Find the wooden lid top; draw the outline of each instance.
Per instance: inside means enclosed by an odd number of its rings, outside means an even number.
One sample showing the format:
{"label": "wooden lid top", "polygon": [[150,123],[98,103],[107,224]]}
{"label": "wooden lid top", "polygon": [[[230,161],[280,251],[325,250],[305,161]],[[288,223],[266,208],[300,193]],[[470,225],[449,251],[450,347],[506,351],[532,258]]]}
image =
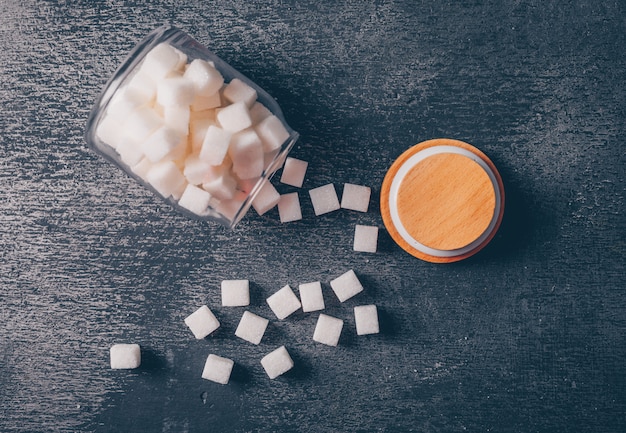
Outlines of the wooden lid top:
{"label": "wooden lid top", "polygon": [[433,262],[450,262],[460,260],[477,252],[492,238],[500,223],[503,214],[504,192],[501,179],[494,165],[482,152],[466,143],[455,140],[441,139],[424,142],[415,146],[406,152],[393,164],[384,180],[381,192],[381,208],[384,223],[393,239],[404,249],[416,257]]}

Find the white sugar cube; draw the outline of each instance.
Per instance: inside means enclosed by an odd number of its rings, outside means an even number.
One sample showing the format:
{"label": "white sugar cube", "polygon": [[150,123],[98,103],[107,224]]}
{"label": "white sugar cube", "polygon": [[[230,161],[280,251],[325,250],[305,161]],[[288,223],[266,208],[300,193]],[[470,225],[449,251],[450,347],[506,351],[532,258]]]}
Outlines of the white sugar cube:
{"label": "white sugar cube", "polygon": [[186,142],[186,137],[179,131],[168,126],[162,126],[151,134],[141,145],[141,149],[145,155],[151,162],[155,163],[161,160],[172,151],[180,145],[184,139]]}
{"label": "white sugar cube", "polygon": [[340,276],[330,281],[330,284],[332,289],[340,301],[343,302],[359,293],[363,291],[363,287],[357,277],[353,270],[350,270]]}
{"label": "white sugar cube", "polygon": [[248,128],[253,124],[247,107],[244,102],[237,102],[223,108],[218,111],[216,116],[217,120],[224,129],[233,132],[237,132]]}
{"label": "white sugar cube", "polygon": [[180,197],[178,204],[182,207],[197,215],[202,216],[207,214],[207,210],[211,205],[212,197],[210,193],[189,183]]}
{"label": "white sugar cube", "polygon": [[110,361],[111,369],[134,369],[139,367],[141,363],[141,355],[140,346],[137,344],[114,344],[110,349]]}
{"label": "white sugar cube", "polygon": [[252,106],[249,111],[250,116],[253,124],[257,124],[272,114],[270,110],[266,106],[261,103],[257,101]]}
{"label": "white sugar cube", "polygon": [[163,107],[163,115],[164,123],[171,128],[178,131],[185,136],[189,135],[190,112],[189,107],[183,106],[177,106],[167,106]]}
{"label": "white sugar cube", "polygon": [[257,134],[253,130],[249,129],[235,134],[232,136],[229,148],[228,153],[233,163],[233,172],[241,179],[248,179],[260,177],[263,173],[264,165],[263,151],[262,144]]}
{"label": "white sugar cube", "polygon": [[378,227],[372,226],[358,225],[358,223],[355,227],[354,241],[353,246],[354,251],[364,252],[368,252],[373,253],[377,251]]}
{"label": "white sugar cube", "polygon": [[219,328],[220,324],[218,320],[209,308],[205,304],[193,313],[184,319],[185,324],[190,328],[196,339],[202,339],[204,338]]}
{"label": "white sugar cube", "polygon": [[261,360],[261,364],[268,375],[270,379],[274,379],[290,370],[295,365],[284,345],[266,355]]}
{"label": "white sugar cube", "polygon": [[234,361],[230,359],[218,356],[219,355],[210,354],[207,359],[202,374],[202,378],[221,384],[227,384],[229,380],[234,365]]}
{"label": "white sugar cube", "polygon": [[314,331],[313,340],[320,343],[330,346],[337,346],[343,326],[343,320],[324,314],[320,314]]}
{"label": "white sugar cube", "polygon": [[264,214],[278,204],[281,198],[280,194],[278,192],[275,188],[269,181],[265,181],[263,185],[257,194],[252,202],[253,207],[260,216]]}
{"label": "white sugar cube", "polygon": [[286,285],[265,300],[279,320],[283,320],[284,319],[299,309],[301,306],[300,302],[289,285]]}
{"label": "white sugar cube", "polygon": [[124,163],[130,167],[134,166],[138,163],[144,158],[144,154],[140,146],[134,141],[127,137],[123,137],[117,144],[116,150],[119,154],[121,159]]}
{"label": "white sugar cube", "polygon": [[149,99],[142,93],[139,90],[125,86],[115,93],[111,99],[111,101],[107,109],[107,113],[115,116],[119,118],[124,119],[133,111],[140,107],[146,107],[151,103],[151,99]]}
{"label": "white sugar cube", "polygon": [[193,154],[188,156],[185,160],[184,168],[183,173],[185,177],[190,184],[196,185],[200,185],[206,180],[206,176],[209,171],[211,166],[207,162],[202,160],[196,155]]}
{"label": "white sugar cube", "polygon": [[211,177],[203,182],[202,187],[219,200],[230,200],[235,197],[237,184],[235,179],[227,173],[225,173]]}
{"label": "white sugar cube", "polygon": [[302,216],[298,193],[296,192],[281,195],[278,204],[279,217],[282,224],[283,223],[296,221],[302,219]]}
{"label": "white sugar cube", "polygon": [[215,120],[211,118],[200,117],[202,118],[190,118],[189,133],[189,138],[193,152],[199,153],[202,147],[206,133],[208,129],[211,125],[216,125]]}
{"label": "white sugar cube", "polygon": [[224,83],[224,79],[220,72],[210,63],[201,59],[194,59],[187,67],[183,77],[193,83],[196,93],[202,96],[207,97],[214,95],[218,92]]}
{"label": "white sugar cube", "polygon": [[357,335],[363,335],[379,333],[379,325],[377,309],[376,305],[365,305],[354,307],[354,312]]}
{"label": "white sugar cube", "polygon": [[264,152],[271,152],[279,149],[284,142],[289,138],[289,134],[285,127],[278,117],[271,115],[260,122],[255,128],[258,135],[263,143]]}
{"label": "white sugar cube", "polygon": [[184,176],[176,164],[171,161],[163,161],[152,165],[146,175],[146,180],[153,186],[156,191],[164,197],[167,198],[171,196],[177,199],[182,195],[187,183]]}
{"label": "white sugar cube", "polygon": [[333,184],[329,184],[309,190],[309,194],[311,199],[315,214],[317,216],[339,209],[340,206],[336,192]]}
{"label": "white sugar cube", "polygon": [[134,173],[141,178],[145,180],[147,173],[152,166],[152,163],[146,158],[142,158],[139,162],[134,165],[131,166],[131,169],[133,173]]}
{"label": "white sugar cube", "polygon": [[185,64],[187,59],[186,55],[179,50],[166,43],[161,43],[148,52],[140,68],[141,72],[146,74],[152,78],[155,82],[163,78],[173,71],[180,71]]}
{"label": "white sugar cube", "polygon": [[221,98],[218,92],[212,95],[207,96],[196,95],[190,107],[192,111],[199,112],[219,107],[221,104]]}
{"label": "white sugar cube", "polygon": [[341,203],[341,207],[347,209],[363,212],[367,212],[370,200],[371,190],[369,187],[347,183],[345,183],[344,186]]}
{"label": "white sugar cube", "polygon": [[232,103],[241,102],[245,103],[249,108],[253,105],[256,100],[257,96],[256,90],[248,85],[238,78],[231,79],[231,81],[223,90],[223,95],[226,100]]}
{"label": "white sugar cube", "polygon": [[156,96],[156,84],[154,80],[144,71],[138,70],[133,76],[125,87],[130,90],[140,95],[146,103],[151,103]]}
{"label": "white sugar cube", "polygon": [[298,288],[300,296],[303,312],[309,312],[321,310],[325,309],[325,305],[322,292],[322,288],[321,284],[318,280],[317,282],[313,282],[300,284]]}
{"label": "white sugar cube", "polygon": [[193,102],[194,96],[194,88],[192,83],[188,80],[182,77],[174,77],[170,78],[164,78],[157,83],[157,102],[163,106],[173,105],[180,106],[189,106]]}
{"label": "white sugar cube", "polygon": [[221,290],[222,306],[227,306],[231,307],[240,306],[246,306],[250,304],[249,284],[249,280],[245,279],[240,279],[238,280],[225,280],[221,282]]}
{"label": "white sugar cube", "polygon": [[124,133],[123,125],[125,120],[108,112],[98,124],[96,131],[97,137],[103,142],[114,148],[117,148],[119,142],[123,139]]}
{"label": "white sugar cube", "polygon": [[142,142],[153,132],[163,124],[163,120],[153,109],[146,107],[140,107],[129,114],[125,123],[124,126],[126,136],[131,140],[135,142]]}
{"label": "white sugar cube", "polygon": [[297,159],[291,157],[287,157],[284,165],[280,181],[284,184],[290,185],[298,188],[302,187],[308,164],[308,162]]}
{"label": "white sugar cube", "polygon": [[232,133],[214,125],[210,125],[207,129],[199,155],[200,158],[212,165],[221,165],[227,153],[232,135]]}
{"label": "white sugar cube", "polygon": [[236,336],[256,345],[260,344],[262,338],[270,321],[246,310],[243,314],[235,333]]}

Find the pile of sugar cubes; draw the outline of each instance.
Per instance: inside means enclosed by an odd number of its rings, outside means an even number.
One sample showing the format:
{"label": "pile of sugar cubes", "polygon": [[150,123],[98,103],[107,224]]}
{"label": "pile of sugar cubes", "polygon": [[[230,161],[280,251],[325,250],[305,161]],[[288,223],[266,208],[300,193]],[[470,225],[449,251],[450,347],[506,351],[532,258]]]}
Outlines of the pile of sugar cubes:
{"label": "pile of sugar cubes", "polygon": [[[299,298],[289,285],[285,285],[266,299],[267,304],[277,319],[281,321],[286,319],[301,308],[304,313],[321,311],[325,309],[321,282],[317,281],[298,285]],[[245,309],[234,334],[238,338],[255,345],[260,345],[270,320]],[[197,340],[204,339],[220,327],[220,322],[214,313],[207,305],[203,305],[183,320]],[[320,313],[312,334],[312,341],[330,346],[338,346],[344,323],[343,319]],[[250,307],[250,287],[249,280],[240,280],[224,280],[221,284],[221,307]],[[270,379],[275,379],[293,368],[294,362],[284,344],[270,351],[260,359],[260,364]],[[207,357],[201,377],[220,384],[228,384],[235,362],[234,360],[212,353]],[[329,282],[332,290],[341,303],[364,291],[363,287],[356,274],[352,269]],[[378,334],[379,330],[378,314],[376,305],[361,305],[354,307],[353,311],[357,335]]]}
{"label": "pile of sugar cubes", "polygon": [[257,99],[257,91],[241,79],[233,78],[228,84],[213,62],[197,58],[190,61],[185,53],[167,43],[161,43],[148,52],[134,74],[115,92],[96,130],[98,138],[116,151],[120,159],[134,173],[166,199],[173,198],[179,206],[196,215],[205,216],[215,211],[229,220],[233,219],[248,195],[269,167],[290,135],[282,121]]}

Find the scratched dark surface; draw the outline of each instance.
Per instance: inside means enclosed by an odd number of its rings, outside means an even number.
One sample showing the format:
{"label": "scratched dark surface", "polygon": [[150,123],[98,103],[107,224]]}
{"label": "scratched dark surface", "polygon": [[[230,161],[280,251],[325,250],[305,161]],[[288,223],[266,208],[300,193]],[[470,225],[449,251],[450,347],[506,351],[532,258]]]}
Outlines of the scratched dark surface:
{"label": "scratched dark surface", "polygon": [[[133,432],[257,431],[580,432],[626,432],[626,294],[625,273],[626,5],[620,1],[348,1],[194,1],[125,2],[0,0],[0,432],[62,431]],[[310,163],[301,198],[304,220],[280,225],[276,209],[261,217],[251,211],[235,232],[182,217],[90,151],[82,139],[88,113],[103,84],[131,48],[155,27],[168,22],[186,31],[274,95],[301,138],[291,154]],[[502,229],[487,249],[463,263],[431,265],[404,254],[382,231],[377,254],[354,253],[351,248],[355,223],[382,225],[378,207],[379,186],[390,163],[411,145],[438,136],[468,141],[486,152],[501,170],[508,196]],[[310,340],[317,315],[298,313],[283,322],[273,321],[258,348],[233,336],[242,308],[220,308],[219,282],[233,277],[252,280],[252,311],[274,319],[263,299],[283,285],[322,280],[329,313],[347,321],[338,348],[325,347]],[[341,194],[343,182],[369,185],[375,190],[368,214],[341,211],[315,218],[306,190],[333,181]],[[196,342],[182,319],[204,302],[214,309],[223,326],[214,336]],[[107,349],[116,342],[139,342],[144,362],[137,371],[110,371]],[[258,362],[264,354],[284,343],[297,364],[289,374],[270,382]],[[231,357],[237,363],[230,384],[222,386],[199,378],[208,353]],[[365,285],[365,292],[341,305],[332,295],[327,281],[352,268]],[[373,302],[380,308],[381,335],[356,337],[351,308]]]}

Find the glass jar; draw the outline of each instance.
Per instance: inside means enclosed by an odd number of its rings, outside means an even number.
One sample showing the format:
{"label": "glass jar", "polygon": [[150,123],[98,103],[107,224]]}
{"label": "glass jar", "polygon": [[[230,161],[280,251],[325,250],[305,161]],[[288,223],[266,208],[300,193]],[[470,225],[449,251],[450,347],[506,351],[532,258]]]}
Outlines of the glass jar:
{"label": "glass jar", "polygon": [[124,171],[131,177],[182,213],[191,217],[218,222],[231,229],[240,221],[263,186],[282,165],[298,137],[298,133],[289,127],[278,104],[269,94],[184,32],[171,26],[162,26],[151,33],[133,49],[107,83],[92,109],[87,123],[86,140],[89,147]]}

